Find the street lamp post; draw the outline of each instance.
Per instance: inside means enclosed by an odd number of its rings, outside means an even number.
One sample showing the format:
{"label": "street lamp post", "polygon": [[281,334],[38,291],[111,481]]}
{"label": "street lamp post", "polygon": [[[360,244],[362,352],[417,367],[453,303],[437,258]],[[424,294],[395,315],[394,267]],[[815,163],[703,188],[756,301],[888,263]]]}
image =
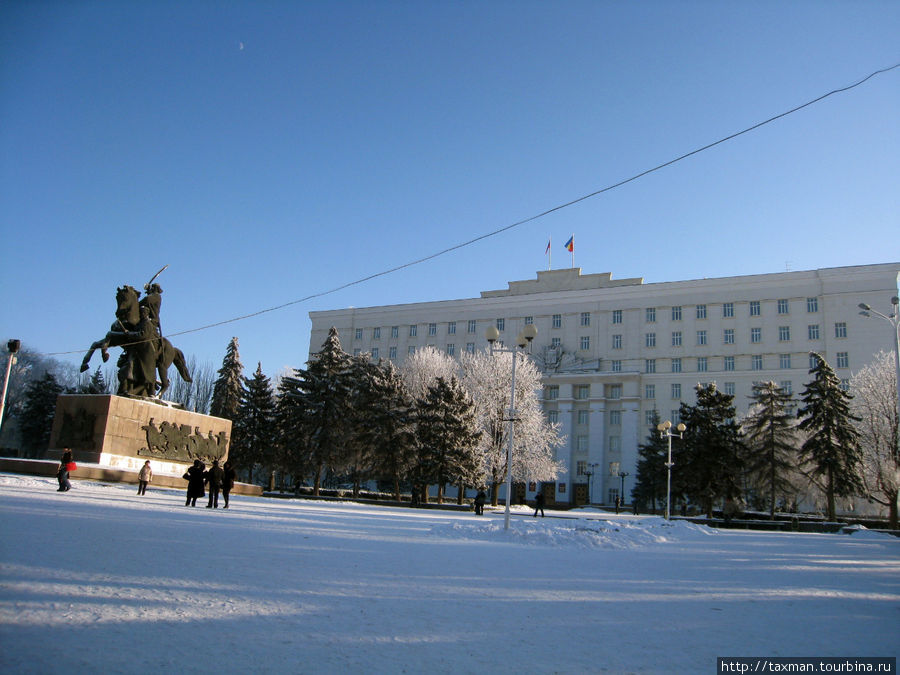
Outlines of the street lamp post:
{"label": "street lamp post", "polygon": [[9,380],[12,366],[16,360],[16,354],[19,350],[21,344],[19,339],[8,340],[8,360],[2,387],[2,394],[0,394],[0,426],[2,426]]}
{"label": "street lamp post", "polygon": [[588,477],[589,487],[589,504],[592,504],[592,477],[596,472],[596,468],[600,465],[597,463],[588,463],[587,465],[588,469],[583,473]]}
{"label": "street lamp post", "polygon": [[519,348],[525,348],[537,336],[537,328],[532,324],[527,324],[523,330],[516,338],[516,347],[511,349],[495,348],[494,344],[499,338],[499,331],[495,326],[491,326],[486,332],[486,337],[490,345],[490,352],[493,357],[494,351],[512,353],[511,392],[509,415],[509,430],[508,435],[506,497],[504,529],[509,529],[512,482],[512,455],[514,439],[515,404],[515,378],[517,357]]}
{"label": "street lamp post", "polygon": [[[861,303],[857,306],[863,311],[859,312],[862,316],[869,317],[873,314],[891,324],[893,328],[893,344],[895,360],[897,398],[897,407],[898,421],[900,421],[900,298],[895,296],[890,299],[893,307],[891,315],[886,315],[873,309],[867,303]],[[898,434],[898,446],[895,450],[895,463],[900,464],[900,434]]]}
{"label": "street lamp post", "polygon": [[665,519],[669,521],[670,517],[671,489],[671,476],[673,464],[672,459],[672,437],[675,436],[679,438],[683,438],[683,434],[687,427],[683,423],[679,423],[676,428],[677,432],[671,432],[672,422],[667,420],[657,425],[658,430],[661,438],[668,438],[668,459],[666,464],[667,470],[667,490]]}
{"label": "street lamp post", "polygon": [[621,480],[621,485],[619,501],[621,507],[624,508],[625,503],[624,494],[624,485],[625,477],[631,474],[627,472],[621,471],[617,474]]}

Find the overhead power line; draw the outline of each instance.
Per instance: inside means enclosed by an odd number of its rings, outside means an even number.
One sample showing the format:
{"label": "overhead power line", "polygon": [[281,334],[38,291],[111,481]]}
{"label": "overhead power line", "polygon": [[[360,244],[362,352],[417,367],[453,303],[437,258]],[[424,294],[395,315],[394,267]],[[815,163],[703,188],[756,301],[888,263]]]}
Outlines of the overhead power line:
{"label": "overhead power line", "polygon": [[[762,127],[817,103],[834,95],[852,90],[879,75],[900,68],[900,62],[893,65],[873,72],[852,84],[832,90],[800,105],[670,160],[615,183],[492,231],[417,259],[396,266],[340,285],[330,289],[311,294],[301,298],[250,313],[194,328],[168,334],[168,338],[202,331],[255,317],[314,299],[336,293],[340,291],[429,261],[511,230],[625,185]],[[45,356],[53,356],[80,353],[84,350],[50,353]]]}

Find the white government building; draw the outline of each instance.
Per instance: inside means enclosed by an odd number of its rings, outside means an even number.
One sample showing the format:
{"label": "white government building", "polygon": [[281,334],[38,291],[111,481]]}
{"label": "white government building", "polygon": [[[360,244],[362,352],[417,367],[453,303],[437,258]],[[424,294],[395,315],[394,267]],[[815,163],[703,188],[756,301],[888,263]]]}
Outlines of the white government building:
{"label": "white government building", "polygon": [[550,421],[558,421],[568,442],[557,450],[557,457],[568,469],[550,486],[526,485],[529,500],[539,488],[560,503],[614,503],[623,485],[627,502],[634,484],[638,445],[647,441],[654,413],[676,424],[681,400],[693,405],[695,384],[713,382],[734,397],[739,414],[747,410],[753,382],[771,380],[798,395],[809,381],[810,351],[822,354],[845,383],[880,350],[893,350],[892,327],[881,319],[860,317],[858,305],[863,302],[888,315],[892,297],[898,295],[899,262],[781,273],[645,284],[641,278],[615,280],[608,273],[583,275],[580,268],[539,271],[535,280],[512,281],[505,290],[485,291],[477,298],[311,312],[310,355],[320,350],[330,327],[337,327],[345,351],[400,362],[415,350],[431,345],[452,355],[487,348],[486,329],[495,325],[508,345],[529,322],[539,329],[530,352],[543,373],[543,404]]}

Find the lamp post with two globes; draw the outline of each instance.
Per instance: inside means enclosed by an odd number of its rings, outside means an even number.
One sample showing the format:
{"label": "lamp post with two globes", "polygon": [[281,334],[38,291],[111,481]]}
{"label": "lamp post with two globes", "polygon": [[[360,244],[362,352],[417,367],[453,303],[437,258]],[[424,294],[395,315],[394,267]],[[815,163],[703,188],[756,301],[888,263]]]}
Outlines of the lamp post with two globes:
{"label": "lamp post with two globes", "polygon": [[511,393],[508,419],[509,423],[507,459],[507,470],[505,520],[504,529],[509,529],[512,480],[512,455],[514,439],[515,405],[515,384],[516,364],[519,348],[524,349],[537,336],[537,328],[532,324],[527,324],[516,339],[516,347],[509,349],[499,347],[495,348],[494,344],[500,337],[498,329],[492,325],[486,332],[486,337],[490,345],[490,352],[492,356],[496,352],[512,353]]}
{"label": "lamp post with two globes", "polygon": [[683,438],[683,434],[687,427],[683,423],[679,423],[676,428],[678,433],[671,431],[672,425],[671,421],[667,420],[657,425],[661,438],[668,438],[668,460],[666,464],[667,470],[667,490],[665,519],[670,520],[671,485],[672,457],[672,436]]}

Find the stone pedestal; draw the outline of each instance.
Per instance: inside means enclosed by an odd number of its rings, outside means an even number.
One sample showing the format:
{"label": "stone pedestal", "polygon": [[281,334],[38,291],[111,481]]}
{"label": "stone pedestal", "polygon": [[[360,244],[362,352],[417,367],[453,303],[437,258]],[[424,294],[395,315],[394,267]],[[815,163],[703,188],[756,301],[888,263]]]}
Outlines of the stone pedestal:
{"label": "stone pedestal", "polygon": [[196,458],[208,465],[216,458],[221,464],[227,458],[232,421],[183,410],[161,402],[108,395],[59,395],[52,428],[48,453],[49,458],[59,458],[66,447],[72,450],[75,461],[137,471],[149,458],[155,472],[181,474]]}

